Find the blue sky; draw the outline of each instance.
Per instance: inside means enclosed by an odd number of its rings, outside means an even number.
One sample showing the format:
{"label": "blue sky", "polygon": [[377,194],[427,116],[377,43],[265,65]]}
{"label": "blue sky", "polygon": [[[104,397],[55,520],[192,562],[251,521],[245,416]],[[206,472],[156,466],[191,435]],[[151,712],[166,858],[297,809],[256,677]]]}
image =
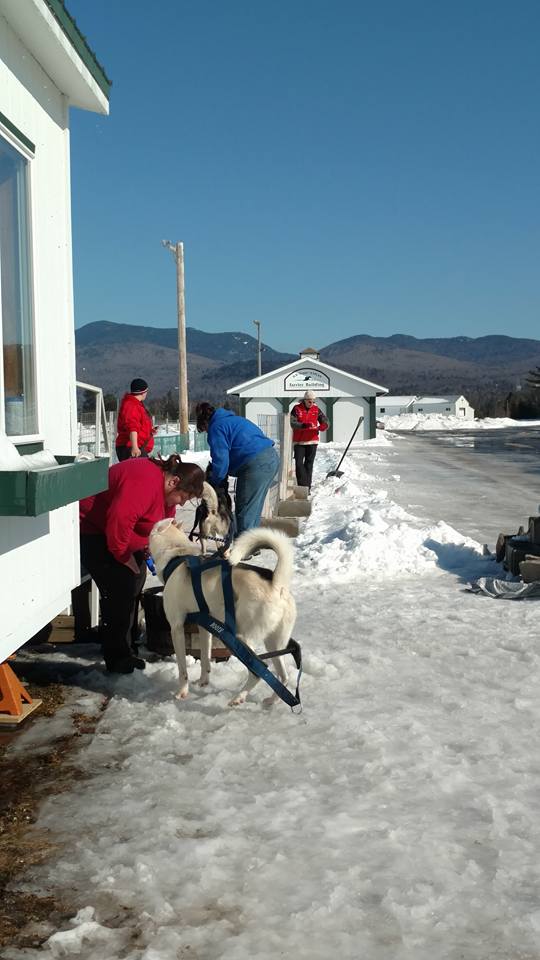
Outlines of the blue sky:
{"label": "blue sky", "polygon": [[97,319],[168,327],[176,323],[174,262],[160,239],[185,241],[187,324],[206,331],[241,330],[255,333],[252,319],[261,320],[263,340],[278,349],[296,351],[307,343],[319,347],[354,334],[436,336],[503,334],[540,338],[539,62],[540,5],[536,0],[435,3],[431,0],[358,0],[196,1],[66,0],[69,9],[113,81],[109,118],[72,110],[72,171],[75,301],[77,326]]}

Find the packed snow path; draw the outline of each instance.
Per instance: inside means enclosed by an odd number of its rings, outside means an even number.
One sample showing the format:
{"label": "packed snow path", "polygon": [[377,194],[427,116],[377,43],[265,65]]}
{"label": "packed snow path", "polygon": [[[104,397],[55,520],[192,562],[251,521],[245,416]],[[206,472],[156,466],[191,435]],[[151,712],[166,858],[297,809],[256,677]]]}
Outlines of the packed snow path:
{"label": "packed snow path", "polygon": [[79,957],[83,960],[270,960],[286,958],[357,960],[536,960],[540,955],[539,701],[538,605],[497,601],[464,592],[468,578],[496,572],[493,560],[481,556],[481,547],[442,522],[421,520],[394,503],[379,479],[383,467],[399,472],[399,446],[383,441],[359,445],[346,460],[346,478],[325,482],[321,479],[336,460],[336,449],[319,450],[313,513],[297,543],[294,590],[300,614],[294,634],[305,650],[304,715],[295,718],[282,703],[263,711],[261,683],[253,701],[235,711],[226,707],[228,696],[239,687],[243,669],[235,662],[214,667],[209,690],[193,688],[188,702],[175,703],[176,669],[172,661],[148,666],[146,672],[111,683],[98,668],[81,674],[81,685],[115,693],[94,735],[80,752],[79,764],[88,777],[46,804],[39,822],[60,846],[57,858],[30,880],[30,890],[65,889],[82,908],[68,931],[54,932],[42,950],[7,951],[7,958]]}

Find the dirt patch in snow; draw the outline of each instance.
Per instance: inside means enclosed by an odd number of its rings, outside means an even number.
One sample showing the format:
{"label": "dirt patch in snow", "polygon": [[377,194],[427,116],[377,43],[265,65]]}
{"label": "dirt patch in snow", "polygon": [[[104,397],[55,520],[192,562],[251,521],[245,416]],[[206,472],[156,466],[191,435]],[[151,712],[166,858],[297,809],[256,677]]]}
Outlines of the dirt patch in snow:
{"label": "dirt patch in snow", "polygon": [[[9,753],[9,745],[20,733],[0,734],[0,949],[7,945],[21,947],[39,945],[76,911],[73,905],[53,896],[40,896],[17,890],[17,883],[24,880],[27,873],[33,866],[43,863],[55,849],[47,832],[34,827],[40,804],[44,799],[68,789],[71,782],[85,777],[70,761],[81,734],[93,732],[99,717],[73,713],[73,733],[53,741],[38,753],[26,752]],[[33,698],[40,698],[43,702],[37,716],[52,717],[65,701],[65,689],[61,683],[51,682],[44,685],[28,683],[27,688]]]}

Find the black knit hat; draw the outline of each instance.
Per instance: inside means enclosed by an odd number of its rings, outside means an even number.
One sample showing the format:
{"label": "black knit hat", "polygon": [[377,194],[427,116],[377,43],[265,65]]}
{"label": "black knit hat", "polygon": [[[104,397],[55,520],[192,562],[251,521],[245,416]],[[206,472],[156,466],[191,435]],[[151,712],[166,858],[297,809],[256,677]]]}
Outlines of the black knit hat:
{"label": "black knit hat", "polygon": [[137,394],[142,393],[148,389],[148,384],[144,379],[140,378],[136,378],[132,380],[130,387],[130,392],[133,394]]}

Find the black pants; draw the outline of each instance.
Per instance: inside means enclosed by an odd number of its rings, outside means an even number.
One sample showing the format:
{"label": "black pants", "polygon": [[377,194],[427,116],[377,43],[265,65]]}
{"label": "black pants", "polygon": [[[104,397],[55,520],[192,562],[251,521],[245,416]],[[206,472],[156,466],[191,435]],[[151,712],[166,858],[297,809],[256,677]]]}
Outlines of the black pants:
{"label": "black pants", "polygon": [[81,534],[81,562],[97,585],[101,596],[102,635],[104,659],[108,667],[131,655],[132,630],[139,596],[144,584],[147,570],[145,562],[141,554],[134,555],[139,567],[139,574],[135,575],[130,569],[116,560],[108,550],[105,536],[99,535]]}
{"label": "black pants", "polygon": [[297,485],[311,487],[313,467],[317,449],[317,444],[299,444],[294,444],[294,452],[296,476]]}
{"label": "black pants", "polygon": [[[131,458],[131,450],[132,448],[126,445],[121,445],[115,447],[118,461],[120,462]],[[141,449],[141,457],[148,457],[148,453]]]}

